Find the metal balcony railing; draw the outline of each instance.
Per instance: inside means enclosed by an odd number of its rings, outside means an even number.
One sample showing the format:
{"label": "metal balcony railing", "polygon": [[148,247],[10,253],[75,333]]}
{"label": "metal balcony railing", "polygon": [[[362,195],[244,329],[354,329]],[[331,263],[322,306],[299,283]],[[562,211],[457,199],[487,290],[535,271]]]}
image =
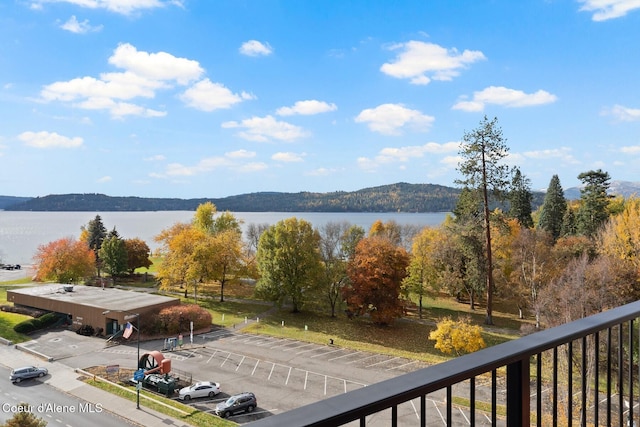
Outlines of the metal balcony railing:
{"label": "metal balcony railing", "polygon": [[523,426],[640,426],[640,419],[637,404],[640,339],[636,319],[640,317],[640,301],[623,306],[454,359],[286,412],[266,417],[247,425],[252,427],[355,426],[456,426],[460,425]]}

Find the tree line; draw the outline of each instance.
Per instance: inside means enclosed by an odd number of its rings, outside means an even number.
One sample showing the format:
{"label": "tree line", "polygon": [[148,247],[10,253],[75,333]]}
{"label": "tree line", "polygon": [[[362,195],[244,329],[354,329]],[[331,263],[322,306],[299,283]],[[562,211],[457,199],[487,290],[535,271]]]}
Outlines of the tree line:
{"label": "tree line", "polygon": [[[485,118],[478,128],[464,135],[460,156],[461,190],[456,204],[443,224],[436,227],[401,226],[393,221],[374,223],[369,230],[344,222],[332,222],[316,228],[307,221],[292,217],[273,224],[249,224],[243,236],[241,222],[231,211],[220,212],[211,201],[197,206],[191,222],[174,224],[156,236],[162,263],[157,267],[161,290],[183,292],[197,297],[215,283],[220,302],[224,302],[226,291],[248,277],[256,279],[256,296],[296,312],[304,309],[325,310],[332,315],[364,316],[379,324],[388,324],[400,317],[414,304],[422,318],[426,299],[446,295],[468,303],[472,310],[483,304],[487,310],[486,323],[492,323],[493,298],[511,302],[519,309],[520,315],[535,318],[537,327],[552,326],[638,299],[640,295],[640,199],[608,196],[609,174],[601,170],[586,171],[578,176],[583,184],[579,200],[566,200],[558,175],[552,176],[541,206],[534,208],[529,180],[519,169],[505,166],[508,149],[496,119]],[[131,259],[127,248],[115,231],[107,234],[97,217],[84,228],[80,242],[91,268],[65,276],[65,280],[79,280],[83,275],[103,271],[110,275],[126,272],[125,259]],[[38,271],[48,264],[44,255],[40,260]]]}
{"label": "tree line", "polygon": [[[418,184],[398,183],[389,185],[362,189],[351,192],[342,191],[325,193],[303,192],[296,193],[264,192],[245,194],[220,198],[179,199],[173,198],[112,197],[102,194],[74,194],[54,195],[32,198],[13,198],[11,203],[7,201],[1,208],[10,211],[84,211],[97,212],[120,211],[171,211],[175,210],[194,211],[201,204],[211,202],[223,211],[242,212],[406,212],[411,213],[434,212],[450,212],[456,203],[461,190],[455,188],[431,184]],[[543,196],[541,192],[536,192],[534,203],[540,204]]]}

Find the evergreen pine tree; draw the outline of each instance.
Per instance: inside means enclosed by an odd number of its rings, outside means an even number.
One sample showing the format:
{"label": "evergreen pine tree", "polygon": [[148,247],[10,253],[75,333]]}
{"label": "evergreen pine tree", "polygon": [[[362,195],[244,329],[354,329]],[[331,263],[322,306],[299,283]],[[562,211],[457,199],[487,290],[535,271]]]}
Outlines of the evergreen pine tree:
{"label": "evergreen pine tree", "polygon": [[610,177],[608,173],[599,169],[595,171],[582,172],[578,177],[585,186],[581,189],[580,207],[577,213],[576,223],[578,233],[592,238],[598,230],[609,217],[608,207],[609,201],[608,189]]}
{"label": "evergreen pine tree", "polygon": [[543,204],[538,224],[538,228],[545,230],[550,233],[554,241],[560,237],[562,229],[564,215],[567,209],[567,204],[561,184],[558,175],[553,175],[544,198]]}
{"label": "evergreen pine tree", "polygon": [[516,167],[512,180],[510,194],[509,193],[510,208],[509,215],[513,218],[517,219],[521,226],[527,228],[533,228],[533,223],[531,205],[532,199],[533,197],[530,188],[530,183],[529,179],[522,175],[520,170]]}

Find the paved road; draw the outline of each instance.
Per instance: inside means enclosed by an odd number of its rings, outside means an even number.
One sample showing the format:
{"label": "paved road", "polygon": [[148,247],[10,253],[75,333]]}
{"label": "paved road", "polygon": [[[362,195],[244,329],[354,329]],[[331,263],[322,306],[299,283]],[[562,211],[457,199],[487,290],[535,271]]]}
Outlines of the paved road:
{"label": "paved road", "polygon": [[30,405],[28,410],[46,421],[48,426],[73,427],[81,427],[89,425],[99,425],[103,427],[119,427],[125,425],[132,425],[125,420],[105,411],[100,404],[93,404],[77,399],[58,390],[44,383],[47,378],[40,379],[26,380],[18,384],[12,384],[8,378],[10,370],[0,366],[0,422],[4,422],[13,417],[14,413],[25,409],[20,403],[26,403]]}

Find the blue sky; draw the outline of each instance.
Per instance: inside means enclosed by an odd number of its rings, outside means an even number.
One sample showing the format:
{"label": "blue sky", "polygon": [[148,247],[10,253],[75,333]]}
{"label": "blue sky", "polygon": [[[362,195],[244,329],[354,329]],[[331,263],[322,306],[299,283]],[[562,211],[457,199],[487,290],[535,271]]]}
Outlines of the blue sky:
{"label": "blue sky", "polygon": [[102,193],[114,196],[169,197],[220,197],[262,191],[345,191],[400,182],[452,185],[457,177],[459,143],[464,133],[477,127],[484,116],[497,117],[510,151],[505,161],[520,168],[535,189],[545,189],[555,173],[565,189],[578,185],[579,173],[602,168],[615,180],[640,182],[640,0],[496,0],[450,1],[316,0],[7,0],[0,2],[0,195],[26,196],[72,193]]}

